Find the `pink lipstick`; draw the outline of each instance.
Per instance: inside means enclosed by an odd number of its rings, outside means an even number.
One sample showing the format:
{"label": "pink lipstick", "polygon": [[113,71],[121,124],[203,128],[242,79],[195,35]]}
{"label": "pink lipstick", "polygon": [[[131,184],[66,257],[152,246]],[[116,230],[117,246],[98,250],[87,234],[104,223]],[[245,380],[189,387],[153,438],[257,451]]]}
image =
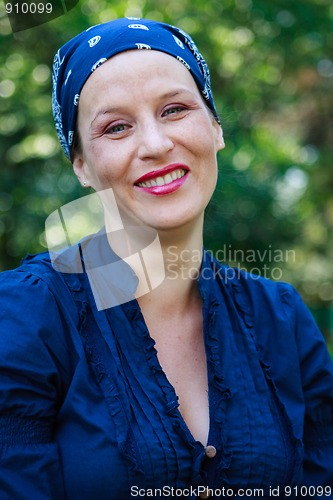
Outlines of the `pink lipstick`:
{"label": "pink lipstick", "polygon": [[135,181],[135,187],[151,194],[158,195],[162,195],[171,193],[177,190],[183,185],[187,178],[190,168],[186,165],[178,163],[173,163],[161,169],[152,171],[142,176]]}

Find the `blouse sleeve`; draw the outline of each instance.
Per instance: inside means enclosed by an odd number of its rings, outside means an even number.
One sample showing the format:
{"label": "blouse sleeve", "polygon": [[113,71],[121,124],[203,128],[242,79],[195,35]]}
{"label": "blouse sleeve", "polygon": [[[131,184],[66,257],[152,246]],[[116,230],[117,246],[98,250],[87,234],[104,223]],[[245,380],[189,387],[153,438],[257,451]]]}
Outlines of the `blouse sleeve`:
{"label": "blouse sleeve", "polygon": [[70,376],[70,365],[68,348],[63,330],[61,314],[55,299],[45,283],[38,278],[19,270],[1,273],[0,278],[0,491],[1,499],[16,500],[45,500],[65,498],[57,445],[53,437],[55,420],[65,390],[66,378]]}
{"label": "blouse sleeve", "polygon": [[[296,340],[298,347],[305,408],[304,434],[303,439],[305,456],[303,466],[303,485],[310,486],[326,485],[332,487],[330,498],[333,498],[333,366],[322,334],[315,323],[311,314],[296,291],[292,289],[291,293],[294,310],[293,318]],[[322,498],[328,498],[327,494]]]}
{"label": "blouse sleeve", "polygon": [[251,331],[255,340],[260,360],[268,377],[272,380],[279,399],[290,421],[292,431],[302,449],[298,458],[302,457],[303,472],[302,483],[305,487],[328,487],[325,493],[317,498],[333,498],[333,364],[327,349],[326,343],[310,312],[295,289],[289,284],[262,279],[251,279],[245,273],[235,288],[238,307],[243,311],[244,321]]}

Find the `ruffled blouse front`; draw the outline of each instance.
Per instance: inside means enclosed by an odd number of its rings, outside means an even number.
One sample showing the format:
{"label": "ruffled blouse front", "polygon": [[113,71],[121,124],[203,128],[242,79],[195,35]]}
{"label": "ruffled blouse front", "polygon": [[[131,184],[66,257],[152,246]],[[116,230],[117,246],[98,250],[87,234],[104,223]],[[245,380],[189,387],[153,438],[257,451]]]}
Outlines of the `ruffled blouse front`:
{"label": "ruffled blouse front", "polygon": [[[210,425],[207,444],[195,441],[179,411],[176,393],[159,364],[158,356],[136,299],[100,312],[96,308],[87,274],[61,274],[54,271],[45,256],[33,258],[0,281],[0,291],[5,294],[3,312],[3,346],[9,351],[2,359],[1,393],[5,395],[0,427],[2,437],[0,477],[0,498],[35,499],[125,500],[136,497],[158,498],[175,488],[187,498],[195,498],[203,486],[210,488],[214,498],[223,497],[222,488],[233,490],[236,499],[240,489],[259,489],[269,499],[271,489],[279,487],[281,499],[285,488],[316,480],[320,485],[333,480],[333,410],[333,370],[322,340],[307,316],[298,316],[297,330],[313,329],[311,349],[316,344],[322,366],[316,374],[318,389],[306,408],[298,359],[288,310],[274,311],[279,296],[281,309],[287,294],[289,306],[294,299],[290,287],[261,280],[249,280],[245,285],[205,254],[199,286],[203,302],[204,335],[207,359]],[[307,454],[309,480],[304,472],[304,421],[317,418],[320,412],[325,416],[320,424],[321,432],[325,429],[326,443],[319,446],[322,463],[312,457],[317,451]],[[264,334],[274,338],[277,345],[284,345],[283,351],[277,349],[272,356],[266,355],[262,345]],[[255,294],[262,327],[258,327],[252,307]],[[279,372],[290,368],[292,377],[286,386]],[[28,344],[30,353],[22,369],[22,351]],[[21,321],[11,320],[15,307],[20,309]],[[35,296],[35,308],[31,308],[31,292]],[[317,476],[318,466],[322,468],[322,475]],[[309,342],[305,331],[303,342]],[[43,437],[37,433],[43,428]]]}

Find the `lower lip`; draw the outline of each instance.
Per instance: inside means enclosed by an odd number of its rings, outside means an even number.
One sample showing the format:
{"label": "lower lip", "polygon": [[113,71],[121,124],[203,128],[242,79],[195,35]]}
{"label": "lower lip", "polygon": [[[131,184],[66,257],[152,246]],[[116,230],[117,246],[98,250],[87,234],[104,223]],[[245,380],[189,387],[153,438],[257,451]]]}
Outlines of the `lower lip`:
{"label": "lower lip", "polygon": [[179,178],[171,182],[171,183],[160,186],[144,187],[139,186],[135,186],[136,188],[148,193],[158,196],[169,194],[177,190],[183,185],[187,178],[188,172],[185,172],[187,173],[180,178]]}

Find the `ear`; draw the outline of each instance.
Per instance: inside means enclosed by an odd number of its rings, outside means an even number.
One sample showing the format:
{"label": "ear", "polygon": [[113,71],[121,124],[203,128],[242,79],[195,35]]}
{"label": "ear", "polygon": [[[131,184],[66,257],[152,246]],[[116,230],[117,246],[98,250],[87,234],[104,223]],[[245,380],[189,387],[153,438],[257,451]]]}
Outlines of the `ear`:
{"label": "ear", "polygon": [[83,154],[75,154],[72,164],[73,164],[73,169],[80,183],[83,187],[89,187],[90,185],[90,175],[89,170],[85,161],[82,155]]}
{"label": "ear", "polygon": [[213,122],[213,126],[215,137],[216,148],[216,152],[220,151],[220,150],[224,149],[225,146],[223,134],[223,130],[221,126],[216,120],[214,117]]}

